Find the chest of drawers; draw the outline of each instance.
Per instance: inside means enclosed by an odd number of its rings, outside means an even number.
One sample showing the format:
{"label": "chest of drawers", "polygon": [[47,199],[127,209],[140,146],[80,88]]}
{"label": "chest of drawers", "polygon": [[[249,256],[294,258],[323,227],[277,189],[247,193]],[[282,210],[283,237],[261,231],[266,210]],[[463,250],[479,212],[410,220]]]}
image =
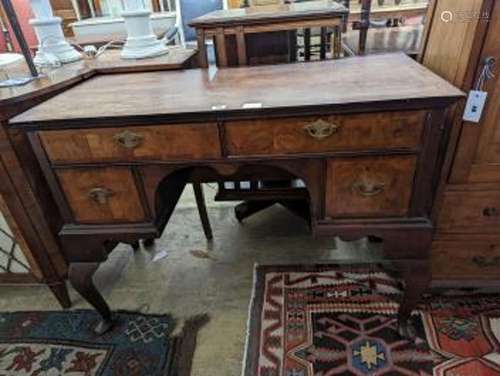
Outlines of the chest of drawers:
{"label": "chest of drawers", "polygon": [[307,189],[313,235],[341,236],[349,240],[371,235],[384,239],[384,257],[400,271],[409,288],[400,311],[401,322],[405,323],[430,277],[427,265],[433,228],[430,218],[436,181],[440,172],[440,151],[445,146],[449,129],[443,120],[446,108],[463,94],[405,56],[396,54],[318,63],[220,70],[213,78],[201,70],[167,73],[103,76],[92,79],[15,118],[11,125],[26,132],[59,207],[63,224],[59,236],[73,268],[69,278],[110,323],[109,309],[91,283],[92,272],[117,242],[160,235],[185,184],[192,181],[230,180],[246,172],[255,180],[282,170],[303,181]]}

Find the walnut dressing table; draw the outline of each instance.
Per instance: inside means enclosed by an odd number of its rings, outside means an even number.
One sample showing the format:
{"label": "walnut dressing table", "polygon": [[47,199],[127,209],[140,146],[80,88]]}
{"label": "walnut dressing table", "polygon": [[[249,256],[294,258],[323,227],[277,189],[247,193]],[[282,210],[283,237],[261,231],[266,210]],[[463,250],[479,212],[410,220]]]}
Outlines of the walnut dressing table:
{"label": "walnut dressing table", "polygon": [[186,183],[193,181],[210,181],[242,175],[270,179],[276,171],[285,171],[304,181],[310,206],[312,232],[316,235],[338,236],[349,241],[370,235],[383,239],[384,257],[399,271],[407,286],[400,310],[400,321],[404,330],[411,311],[431,279],[428,264],[433,227],[430,217],[434,193],[449,128],[443,121],[446,109],[464,94],[403,54],[387,54],[323,62],[223,69],[213,75],[202,69],[164,72],[98,75],[79,84],[12,119],[9,125],[26,133],[58,205],[59,213],[46,213],[61,217],[60,241],[71,267],[69,277],[75,288],[104,318],[96,330],[102,333],[113,324],[110,309],[91,281],[93,273],[117,243],[160,236]]}

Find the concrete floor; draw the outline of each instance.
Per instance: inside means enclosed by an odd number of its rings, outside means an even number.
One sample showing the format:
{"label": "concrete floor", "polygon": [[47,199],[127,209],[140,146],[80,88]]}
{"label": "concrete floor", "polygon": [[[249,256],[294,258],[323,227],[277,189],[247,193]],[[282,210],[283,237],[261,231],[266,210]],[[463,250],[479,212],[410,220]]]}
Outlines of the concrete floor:
{"label": "concrete floor", "polygon": [[[232,213],[233,203],[218,204],[213,202],[213,187],[205,187],[215,241],[209,244],[205,240],[190,189],[186,191],[163,236],[151,250],[142,249],[135,253],[127,245],[119,246],[96,273],[96,282],[112,309],[138,310],[147,306],[152,314],[168,312],[181,319],[201,313],[210,314],[210,321],[200,332],[193,365],[192,376],[236,376],[240,374],[243,355],[249,301],[252,289],[254,263],[265,264],[325,263],[341,259],[366,258],[368,249],[366,241],[346,243],[333,239],[311,239],[306,223],[278,206],[271,208],[256,215],[239,224]],[[59,309],[55,299],[46,287],[2,287],[0,289],[0,311],[27,310],[50,310]],[[74,291],[69,290],[76,309],[89,307]],[[153,263],[154,255],[163,251],[167,251],[167,257]],[[210,258],[201,258],[191,251],[209,251]]]}

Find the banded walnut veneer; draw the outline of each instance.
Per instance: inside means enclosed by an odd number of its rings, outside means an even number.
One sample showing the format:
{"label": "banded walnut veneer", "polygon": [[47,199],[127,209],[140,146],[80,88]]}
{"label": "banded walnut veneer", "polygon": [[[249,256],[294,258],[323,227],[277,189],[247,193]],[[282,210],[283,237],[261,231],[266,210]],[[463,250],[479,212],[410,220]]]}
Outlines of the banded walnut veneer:
{"label": "banded walnut veneer", "polygon": [[108,307],[93,285],[92,274],[118,241],[129,241],[161,234],[186,183],[193,181],[209,181],[245,176],[254,179],[282,178],[280,170],[305,181],[310,208],[312,232],[317,235],[338,236],[351,240],[370,235],[384,239],[384,256],[401,272],[408,286],[400,312],[401,323],[405,325],[411,312],[430,279],[428,264],[433,227],[430,217],[435,187],[440,171],[440,153],[447,141],[448,127],[443,121],[446,108],[462,96],[461,92],[403,54],[388,54],[335,61],[218,70],[213,77],[205,70],[98,76],[88,80],[13,119],[10,125],[26,133],[57,201],[63,225],[59,234],[67,257],[72,263],[70,279],[74,286],[103,315],[102,332],[111,325],[111,315]]}

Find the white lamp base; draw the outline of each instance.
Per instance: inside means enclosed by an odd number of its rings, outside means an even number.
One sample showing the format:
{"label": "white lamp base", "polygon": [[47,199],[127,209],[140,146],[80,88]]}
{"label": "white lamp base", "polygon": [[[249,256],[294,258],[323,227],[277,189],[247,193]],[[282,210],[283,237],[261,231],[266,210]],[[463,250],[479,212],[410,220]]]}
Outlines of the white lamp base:
{"label": "white lamp base", "polygon": [[152,29],[150,17],[150,12],[147,10],[137,10],[133,11],[126,11],[122,13],[127,30],[128,36],[122,51],[121,56],[124,59],[138,59],[156,57],[167,53],[168,50],[165,44],[156,37]]}
{"label": "white lamp base", "polygon": [[82,57],[80,53],[66,41],[62,32],[61,23],[62,21],[60,17],[54,17],[43,20],[35,19],[30,20],[30,23],[34,28],[38,38],[40,45],[34,60],[38,64],[50,63],[51,62],[43,55],[54,56],[62,63],[68,63],[80,60]]}
{"label": "white lamp base", "polygon": [[167,53],[168,51],[167,47],[154,35],[139,37],[129,37],[126,42],[122,50],[121,54],[121,58],[126,59],[134,59],[149,58],[159,56]]}

